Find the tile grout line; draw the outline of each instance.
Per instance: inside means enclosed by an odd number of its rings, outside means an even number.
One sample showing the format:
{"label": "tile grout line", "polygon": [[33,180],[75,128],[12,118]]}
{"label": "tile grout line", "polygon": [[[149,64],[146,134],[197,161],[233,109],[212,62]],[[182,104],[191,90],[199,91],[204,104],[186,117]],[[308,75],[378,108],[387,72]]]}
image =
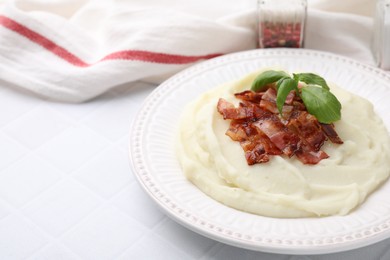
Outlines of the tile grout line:
{"label": "tile grout line", "polygon": [[[27,222],[35,228],[33,229],[44,237],[45,243],[34,251],[28,258],[33,258],[35,257],[46,248],[53,244],[60,245],[64,247],[77,257],[81,259],[81,257],[65,244],[61,239],[79,226],[99,210],[107,206],[111,206],[120,211],[125,216],[130,219],[139,223],[143,226],[143,224],[129,215],[125,212],[113,202],[115,196],[131,185],[135,180],[133,179],[123,187],[119,189],[111,196],[107,199],[103,197],[94,190],[85,185],[75,178],[75,174],[76,170],[82,167],[105,151],[113,147],[115,147],[122,152],[124,152],[122,148],[118,147],[124,138],[122,137],[114,141],[99,133],[85,123],[89,115],[97,111],[95,109],[82,117],[78,119],[74,119],[70,116],[63,113],[47,105],[45,108],[45,103],[36,106],[32,109],[22,114],[21,115],[0,128],[0,130],[5,129],[7,125],[12,123],[20,118],[41,108],[50,109],[53,113],[61,115],[61,116],[65,122],[69,123],[69,125],[56,132],[56,134],[38,146],[33,148],[28,147],[23,143],[13,137],[6,134],[7,137],[19,144],[27,151],[13,162],[2,170],[6,169],[11,166],[18,163],[21,160],[29,156],[33,155],[47,163],[54,169],[59,171],[59,179],[45,189],[44,189],[31,200],[18,206],[12,205],[8,201],[3,199],[6,206],[10,208],[6,215],[2,219],[16,215]],[[79,219],[77,223],[71,226],[59,235],[53,235],[41,227],[29,217],[23,214],[23,210],[25,209],[35,201],[39,199],[45,194],[67,180],[73,181],[81,185],[96,196],[100,200],[93,209],[81,218]],[[68,129],[79,125],[93,131],[108,143],[105,147],[98,152],[94,154],[75,169],[68,171],[62,170],[46,158],[37,153],[43,146],[56,138]],[[166,216],[163,217],[156,225],[162,222]],[[115,96],[119,96],[119,93],[110,93]],[[151,233],[150,229],[145,234]],[[101,105],[104,105],[110,101],[107,101]],[[129,174],[131,173],[129,166]]]}
{"label": "tile grout line", "polygon": [[214,244],[209,247],[208,249],[204,251],[202,256],[198,259],[202,259],[206,257],[205,256],[211,252],[215,247],[222,247],[218,249],[217,249],[216,253],[215,251],[214,254],[210,257],[215,257],[216,254],[222,250],[225,245],[226,244],[222,244],[222,243],[215,240],[214,239]]}
{"label": "tile grout line", "polygon": [[34,107],[30,110],[26,111],[14,118],[9,121],[4,125],[0,127],[1,131],[2,130],[7,127],[10,123],[11,124],[16,121],[20,118],[26,115],[31,113],[36,110],[37,110],[41,107],[44,106],[45,103],[40,103]]}
{"label": "tile grout line", "polygon": [[[44,237],[45,241],[45,243],[31,253],[30,252],[29,258],[30,258],[36,255],[50,245],[53,241],[57,243],[59,242],[57,238],[42,228],[32,220],[28,217],[21,213],[20,209],[12,208],[13,212],[9,215],[6,217],[12,217],[10,216],[15,215],[23,219],[31,225]],[[67,248],[62,242],[61,244],[72,252],[74,252],[69,248]]]}
{"label": "tile grout line", "polygon": [[113,259],[118,259],[125,254],[128,250],[132,248],[140,241],[145,237],[146,237],[147,234],[152,233],[149,229],[148,231],[143,233],[136,241],[137,242],[133,242],[130,247],[128,247],[119,252],[115,255],[114,254]]}
{"label": "tile grout line", "polygon": [[[56,238],[61,239],[73,230],[73,229],[82,224],[81,222],[85,222],[87,218],[88,218],[95,213],[95,212],[108,206],[111,206],[117,209],[117,208],[110,204],[113,203],[109,200],[107,200],[100,198],[100,202],[99,205],[98,205],[87,214],[78,220],[78,221],[75,225],[71,226],[60,234],[60,235]],[[123,214],[128,218],[136,222],[141,224],[141,226],[145,226],[144,225],[135,219],[130,217],[125,213],[123,211],[119,211]]]}
{"label": "tile grout line", "polygon": [[[105,141],[109,142],[113,144],[115,144],[123,139],[123,136],[119,138],[115,139],[117,140],[112,140],[106,136],[101,134],[102,133],[98,133],[95,129],[90,126],[84,122],[88,119],[83,119],[79,122],[83,124],[82,125],[95,133],[96,133],[100,136],[105,139]],[[128,134],[126,134],[128,137],[130,129],[131,125],[131,121],[126,132]]]}
{"label": "tile grout line", "polygon": [[[34,257],[38,256],[36,255],[38,254],[47,248],[54,243],[48,242],[50,243],[45,244],[43,247],[29,255],[30,256],[25,259],[38,259]],[[53,239],[51,240],[57,244],[61,245],[65,248],[70,251],[73,257],[77,257],[77,259],[82,260],[84,259],[79,255],[75,253],[74,252],[73,250],[62,243],[58,243],[58,242],[55,238],[51,238]]]}
{"label": "tile grout line", "polygon": [[31,150],[27,150],[27,151],[14,161],[10,163],[2,169],[0,171],[0,178],[1,180],[1,175],[2,177],[4,171],[5,171],[9,168],[10,168],[14,165],[15,165],[20,161],[29,156],[33,153]]}
{"label": "tile grout line", "polygon": [[[118,208],[114,206],[110,200],[105,200],[107,201],[101,201],[101,203],[94,209],[90,211],[90,212],[80,219],[78,221],[75,225],[71,226],[60,235],[58,236],[57,240],[60,240],[62,245],[73,252],[75,252],[70,248],[65,244],[65,243],[61,241],[66,235],[79,226],[84,222],[97,211],[104,208],[108,206],[112,206],[113,208],[118,209]],[[121,210],[119,210],[126,218],[130,219],[140,224],[143,228],[145,226],[137,220],[129,216]],[[141,238],[145,236],[149,231],[150,233],[150,229],[146,228],[144,228],[148,230],[148,232],[145,232],[141,237]],[[122,252],[120,252],[120,254],[124,253],[124,251],[128,249],[127,248]]]}
{"label": "tile grout line", "polygon": [[[38,227],[42,232],[42,229],[44,233],[49,235],[53,241],[60,245],[61,245],[67,249],[75,255],[81,259],[83,259],[84,258],[74,252],[67,244],[62,241],[63,237],[82,222],[87,218],[104,206],[100,203],[87,214],[81,218],[79,219],[77,223],[71,226],[60,234],[61,235],[56,236],[52,235],[43,229],[32,220],[27,217],[24,217]],[[40,252],[36,252],[34,255],[38,254]]]}
{"label": "tile grout line", "polygon": [[[19,211],[18,215],[22,216],[30,222],[36,227],[43,233],[51,237],[52,241],[56,242],[61,245],[73,252],[67,245],[60,240],[73,229],[81,222],[82,222],[96,211],[110,204],[112,206],[119,210],[125,215],[134,221],[139,222],[143,227],[143,224],[138,221],[130,216],[125,212],[117,207],[111,200],[117,194],[122,191],[136,180],[132,180],[126,185],[120,189],[113,195],[108,199],[107,199],[96,193],[96,191],[90,188],[75,178],[74,174],[76,170],[71,171],[66,173],[61,170],[61,178],[56,182],[42,191],[35,197],[27,203],[23,205],[18,209],[13,205],[9,204],[8,201],[5,201],[7,205],[14,209],[15,212]],[[31,219],[21,213],[22,210],[32,203],[37,200],[45,193],[51,190],[56,188],[55,186],[67,180],[70,180],[75,182],[84,187],[100,200],[100,203],[87,214],[78,220],[78,222],[64,231],[57,237],[52,235],[43,229]],[[110,148],[114,146],[111,142],[106,148],[101,150],[94,155],[87,161],[80,165],[79,168],[80,168],[91,160],[98,156],[110,147]],[[41,156],[37,156],[41,159],[48,163],[52,166],[58,170],[56,166]],[[38,254],[42,250],[38,250],[34,255]]]}
{"label": "tile grout line", "polygon": [[[54,136],[50,138],[38,146],[33,148],[27,146],[19,140],[14,138],[15,137],[11,136],[3,131],[2,132],[6,137],[20,145],[26,150],[26,153],[22,155],[17,159],[13,162],[8,165],[0,171],[0,175],[1,177],[1,172],[5,170],[14,164],[22,159],[22,157],[26,157],[31,154],[35,155],[40,158],[44,159],[36,153],[43,146],[47,143],[53,140],[54,140],[61,134],[70,128],[74,126],[73,122],[71,122],[67,120],[69,122],[69,126],[61,130]],[[31,113],[39,108],[44,106],[42,103],[41,105],[26,113],[23,115],[30,113]],[[12,121],[14,121],[20,118],[21,117],[19,117]],[[57,113],[58,115],[58,112],[54,112]],[[43,160],[46,161],[47,163],[47,160]],[[7,127],[2,127],[5,128]]]}
{"label": "tile grout line", "polygon": [[142,238],[146,237],[147,234],[155,234],[154,231],[155,227],[161,225],[162,222],[165,222],[166,217],[164,214],[164,218],[163,218],[157,223],[156,223],[154,227],[150,229],[149,228],[147,233],[146,231],[142,236],[141,235],[138,241],[137,239],[137,242],[132,244],[132,245],[121,252],[115,257],[115,259],[119,259],[122,256],[130,249],[136,245]]}
{"label": "tile grout line", "polygon": [[[195,232],[188,229],[171,218],[169,216],[165,215],[165,218],[154,227],[153,230],[158,228],[158,227],[163,225],[163,223],[167,223],[167,222],[171,221],[176,225],[177,225],[181,228],[183,228],[187,230],[188,231],[193,232],[198,235],[200,234],[195,233]],[[164,240],[170,245],[175,248],[179,249],[183,254],[188,256],[190,260],[191,259],[195,259],[190,255],[186,254],[188,253],[182,250],[182,249],[175,246],[171,241],[172,240],[167,240],[163,237],[160,234],[156,233],[160,238]]]}
{"label": "tile grout line", "polygon": [[[13,215],[19,216],[20,218],[25,220],[26,221],[31,225],[33,225],[36,230],[39,230],[40,234],[44,236],[45,240],[47,240],[45,244],[30,254],[30,258],[36,255],[50,245],[52,241],[62,245],[68,249],[73,253],[73,251],[64,244],[59,241],[57,237],[48,232],[23,213],[22,214],[22,210],[28,206],[32,201],[34,201],[44,193],[47,191],[55,188],[55,186],[64,181],[65,181],[67,176],[63,177],[62,175],[61,179],[56,182],[43,191],[34,198],[27,203],[18,208],[14,205],[10,204],[8,201],[3,198],[1,198],[1,199],[5,205],[6,204],[10,209],[11,213],[10,213],[2,219],[2,220]],[[78,254],[77,257],[79,257]]]}
{"label": "tile grout line", "polygon": [[[12,165],[15,165],[22,160],[22,159],[32,155],[36,156],[47,163],[55,169],[61,173],[61,178],[52,185],[53,186],[57,184],[64,179],[67,179],[67,177],[71,177],[71,179],[75,181],[80,184],[81,184],[89,190],[91,189],[86,186],[76,179],[74,177],[74,173],[76,169],[70,170],[69,172],[65,172],[62,170],[58,169],[57,165],[53,164],[50,160],[48,160],[37,153],[42,147],[42,146],[58,137],[58,135],[62,133],[66,130],[72,127],[74,122],[70,122],[70,126],[63,129],[60,133],[39,146],[32,149],[26,146],[18,140],[13,138],[6,134],[7,137],[21,145],[27,152],[19,157],[18,159],[8,165],[0,171],[0,179],[1,177],[1,172],[4,172],[8,168],[12,167]],[[110,140],[99,134],[99,136],[105,139],[109,144],[103,149],[102,149],[93,155],[87,160],[80,164],[77,169],[81,168],[90,161],[98,156],[102,153],[117,144],[115,144]],[[44,193],[52,188],[50,187],[46,188],[35,197],[26,204],[22,205],[21,208],[25,208],[29,204],[37,199]],[[89,127],[84,124],[82,125],[93,131],[94,130]],[[39,107],[43,107],[42,103]],[[122,151],[123,149],[117,148]],[[96,192],[93,193],[96,194]]]}
{"label": "tile grout line", "polygon": [[[64,181],[65,178],[66,180],[66,174],[65,176],[63,172],[60,173],[61,177],[59,179],[41,191],[31,199],[29,201],[18,206],[16,205],[14,205],[7,201],[6,199],[2,198],[10,208],[14,208],[16,210],[23,210],[23,208],[27,207],[30,203],[36,200],[40,197],[41,197],[43,193],[45,193],[50,190],[56,187],[52,187],[55,186]],[[0,178],[1,180],[1,176],[0,174]]]}
{"label": "tile grout line", "polygon": [[[86,127],[94,132],[108,143],[101,151],[94,154],[83,163],[80,167],[99,155],[101,153],[113,146],[113,141],[100,134],[86,124],[85,121],[91,113],[93,113],[97,110],[95,109],[80,119],[76,120],[65,114],[43,103],[36,106],[10,121],[0,128],[2,132],[11,124],[23,117],[35,112],[42,108],[51,110],[54,114],[62,117],[61,119],[70,125],[68,125],[59,131],[56,131],[55,135],[39,145],[32,148],[27,146],[19,140],[8,134],[4,133],[6,137],[20,145],[26,151],[13,162],[8,165],[2,171],[18,163],[23,159],[33,155],[47,163],[54,169],[60,173],[59,178],[45,189],[42,190],[31,200],[18,206],[14,205],[3,198],[0,198],[8,209],[3,219],[14,216],[18,216],[32,226],[37,234],[40,234],[44,240],[43,244],[28,257],[33,258],[43,250],[53,244],[61,245],[68,249],[74,254],[76,254],[60,240],[72,230],[73,228],[79,226],[78,223],[85,222],[85,219],[89,217],[102,208],[108,205],[109,201],[103,201],[102,196],[97,196],[99,201],[93,209],[84,216],[75,224],[58,236],[50,233],[44,229],[28,216],[23,214],[23,210],[40,198],[46,193],[59,185],[66,180],[71,180],[85,187],[96,196],[96,192],[78,181],[74,176],[75,170],[65,172],[59,169],[59,167],[37,153],[45,144],[56,138],[70,128],[78,125]],[[115,141],[115,146],[122,152],[124,150],[117,147],[118,145],[119,139]],[[127,185],[111,196],[111,198],[124,189]],[[136,221],[121,210],[120,210],[124,215],[135,221]],[[111,200],[110,199],[110,204],[115,205]],[[112,93],[112,95],[117,96],[117,94]],[[132,183],[133,179],[129,184]]]}
{"label": "tile grout line", "polygon": [[[31,219],[27,216],[21,212],[32,203],[40,198],[45,193],[56,188],[56,186],[63,182],[67,180],[71,180],[76,182],[72,177],[60,170],[61,175],[60,179],[42,191],[32,199],[23,205],[18,208],[2,198],[3,203],[5,203],[13,212],[4,217],[4,218],[8,217],[13,214],[14,214],[26,220],[36,228],[42,233],[45,234],[45,238],[49,237],[53,241],[64,246],[72,252],[74,252],[70,248],[65,245],[62,241],[59,240],[63,237],[67,230],[62,233],[61,235],[57,236],[50,234]],[[77,221],[81,222],[95,211],[102,207],[102,198],[97,198],[100,199],[100,203],[96,206],[87,214]],[[32,255],[35,255],[37,254],[42,250],[39,250]],[[46,245],[50,244],[49,241]],[[72,228],[72,225],[68,230]],[[93,192],[94,196],[96,194]]]}

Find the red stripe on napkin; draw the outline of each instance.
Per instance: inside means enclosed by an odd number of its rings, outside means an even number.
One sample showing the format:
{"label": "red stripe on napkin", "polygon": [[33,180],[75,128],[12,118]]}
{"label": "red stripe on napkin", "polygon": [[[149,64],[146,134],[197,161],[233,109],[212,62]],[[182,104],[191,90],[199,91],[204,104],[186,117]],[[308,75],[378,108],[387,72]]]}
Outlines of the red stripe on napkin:
{"label": "red stripe on napkin", "polygon": [[[41,46],[74,66],[83,67],[87,67],[93,65],[85,62],[64,48],[42,35],[11,19],[7,17],[0,15],[0,25],[5,27],[27,38],[33,42]],[[182,64],[191,63],[200,60],[214,58],[223,54],[213,54],[197,56],[192,56],[178,55],[154,52],[137,50],[124,50],[109,54],[97,62],[109,60],[134,60],[167,64]]]}
{"label": "red stripe on napkin", "polygon": [[41,35],[35,32],[23,25],[11,19],[4,16],[0,16],[0,24],[9,29],[27,38],[33,42],[43,47],[54,54],[72,64],[76,66],[85,67],[89,65],[62,47],[58,45],[52,41]]}
{"label": "red stripe on napkin", "polygon": [[115,60],[119,59],[130,60],[135,60],[151,62],[170,64],[182,64],[191,63],[203,59],[208,59],[216,57],[223,54],[212,54],[200,56],[191,56],[177,55],[153,52],[136,50],[126,50],[124,51],[119,51],[106,56],[101,60]]}

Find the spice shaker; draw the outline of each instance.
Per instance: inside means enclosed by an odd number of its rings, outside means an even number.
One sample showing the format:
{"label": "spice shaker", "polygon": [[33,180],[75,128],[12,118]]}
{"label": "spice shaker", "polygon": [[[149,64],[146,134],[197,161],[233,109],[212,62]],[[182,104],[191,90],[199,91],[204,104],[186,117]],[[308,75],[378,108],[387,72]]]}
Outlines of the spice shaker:
{"label": "spice shaker", "polygon": [[376,62],[379,67],[386,70],[390,70],[390,0],[378,0],[376,4],[376,8],[374,24],[374,28],[373,43],[372,47],[374,56]]}
{"label": "spice shaker", "polygon": [[258,18],[258,46],[261,48],[265,48],[286,47],[299,48],[303,47],[304,39],[304,33],[307,8],[307,0],[258,0],[258,10],[257,14]]}

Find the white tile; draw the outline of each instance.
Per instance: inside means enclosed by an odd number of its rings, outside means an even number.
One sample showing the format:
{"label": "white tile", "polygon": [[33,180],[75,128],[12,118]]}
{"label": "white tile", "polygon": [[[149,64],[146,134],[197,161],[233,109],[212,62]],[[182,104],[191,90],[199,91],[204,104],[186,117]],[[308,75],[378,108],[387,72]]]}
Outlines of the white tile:
{"label": "white tile", "polygon": [[9,214],[10,214],[10,210],[8,206],[6,206],[4,202],[0,201],[0,220],[5,217]]}
{"label": "white tile", "polygon": [[103,197],[108,198],[130,183],[134,178],[130,169],[128,156],[122,151],[114,147],[104,151],[77,170],[73,176],[76,179]]}
{"label": "white tile", "polygon": [[[313,260],[313,258],[308,256],[292,256],[286,259],[290,260]],[[275,258],[275,260],[278,260],[282,258],[283,257],[278,257],[280,258]],[[368,257],[369,258],[364,258],[366,259],[370,258]]]}
{"label": "white tile", "polygon": [[61,177],[61,173],[50,165],[38,157],[31,155],[22,159],[17,163],[6,169],[0,174],[0,197],[6,200],[13,205],[19,206],[27,202],[37,196],[60,179]]}
{"label": "white tile", "polygon": [[70,181],[66,180],[59,183],[43,194],[39,199],[32,202],[23,209],[23,213],[43,229],[47,232],[55,236],[58,236],[78,222],[95,208],[101,201],[90,191],[75,181]]}
{"label": "white tile", "polygon": [[83,126],[77,125],[79,126],[72,126],[38,149],[37,153],[49,161],[60,169],[67,171],[75,170],[81,165],[89,160],[108,146],[109,143],[102,137],[97,134],[93,131]]}
{"label": "white tile", "polygon": [[3,131],[13,138],[17,140],[24,145],[32,149],[37,147],[43,144],[49,140],[69,126],[69,122],[60,114],[49,109],[45,106],[41,106],[32,111],[25,114],[6,126]]}
{"label": "white tile", "polygon": [[225,245],[225,244],[217,242],[211,249],[210,249],[204,252],[201,258],[198,259],[201,260],[211,260],[218,259],[214,257]]}
{"label": "white tile", "polygon": [[139,241],[132,247],[120,256],[118,259],[128,260],[129,259],[147,259],[170,260],[181,260],[192,259],[188,255],[176,247],[164,240],[160,237],[150,232]]}
{"label": "white tile", "polygon": [[133,100],[128,97],[123,97],[119,96],[113,101],[106,104],[95,111],[84,120],[83,121],[87,126],[108,138],[113,141],[117,141],[127,135],[129,135],[130,123],[132,119],[137,111],[137,107]]}
{"label": "white tile", "polygon": [[38,252],[34,254],[34,256],[27,258],[30,260],[49,260],[53,259],[58,260],[79,260],[83,259],[81,258],[73,253],[73,252],[62,245],[59,245],[54,243],[44,247],[43,249]]}
{"label": "white tile", "polygon": [[115,208],[108,206],[94,212],[94,214],[78,224],[78,225],[63,237],[62,240],[66,246],[70,248],[71,250],[85,259],[92,259],[96,260],[103,259],[115,259],[136,242],[147,230],[134,220]]}
{"label": "white tile", "polygon": [[148,227],[152,228],[163,219],[166,217],[158,208],[157,204],[151,200],[146,193],[142,190],[137,182],[134,182],[127,187],[112,199],[113,204],[126,213],[130,216],[134,218]]}
{"label": "white tile", "polygon": [[40,105],[42,101],[36,97],[33,97],[25,93],[22,93],[14,89],[8,88],[1,86],[0,89],[0,102],[1,106],[0,113],[0,127],[4,126],[16,119],[25,113]]}
{"label": "white tile", "polygon": [[185,228],[172,220],[167,219],[156,228],[155,232],[163,238],[164,240],[169,241],[176,247],[181,249],[195,259],[200,258],[204,252],[210,249],[216,242],[208,238],[202,236],[196,233]]}
{"label": "white tile", "polygon": [[109,101],[113,99],[115,99],[115,95],[111,93],[108,92],[103,94],[92,100],[87,102],[75,104],[63,103],[58,102],[48,103],[52,109],[53,109],[59,112],[63,115],[69,118],[77,121],[87,116],[94,111]]}
{"label": "white tile", "polygon": [[[259,259],[276,260],[289,260],[291,256],[285,255],[273,254],[253,251],[235,247],[231,246],[225,245],[211,258],[203,258],[206,259],[222,259],[231,260],[242,259],[255,260]],[[302,260],[305,260],[305,258],[302,258]]]}
{"label": "white tile", "polygon": [[117,147],[122,150],[127,154],[128,157],[129,153],[129,148],[130,136],[128,135],[124,137],[116,143]]}
{"label": "white tile", "polygon": [[15,161],[25,154],[27,150],[22,146],[18,143],[0,132],[0,163],[0,176],[1,174],[1,170],[8,166]]}
{"label": "white tile", "polygon": [[135,82],[131,82],[120,85],[112,89],[111,92],[113,92],[117,95],[122,96],[131,96],[133,101],[137,102],[137,103],[141,102],[150,94],[152,90],[156,88],[156,84],[155,84],[139,81]]}
{"label": "white tile", "polygon": [[44,236],[37,230],[26,221],[19,217],[14,215],[10,215],[4,219],[0,220],[0,259],[23,259],[29,256],[40,248],[44,246],[47,242]]}

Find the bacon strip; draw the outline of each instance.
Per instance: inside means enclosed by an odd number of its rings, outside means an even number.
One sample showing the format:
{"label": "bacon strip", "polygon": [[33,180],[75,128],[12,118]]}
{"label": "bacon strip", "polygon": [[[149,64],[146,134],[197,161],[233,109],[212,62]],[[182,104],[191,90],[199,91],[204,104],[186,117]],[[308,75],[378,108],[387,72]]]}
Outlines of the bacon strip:
{"label": "bacon strip", "polygon": [[322,131],[321,126],[317,119],[312,115],[305,111],[297,111],[293,118],[287,123],[287,127],[299,136],[302,141],[314,151],[319,151],[326,139],[325,135]]}
{"label": "bacon strip", "polygon": [[263,133],[273,142],[275,146],[281,150],[287,156],[291,157],[298,148],[298,142],[300,141],[299,137],[292,132],[288,130],[288,128],[278,119],[276,115],[273,114],[272,116],[266,119],[259,120],[253,123],[254,126]]}
{"label": "bacon strip", "polygon": [[273,88],[269,88],[264,92],[257,93],[249,90],[234,94],[241,101],[237,107],[224,99],[219,99],[217,106],[218,112],[226,119],[231,120],[230,126],[226,133],[232,140],[240,142],[241,147],[243,148],[248,165],[268,162],[271,156],[283,154],[290,157],[294,155],[304,164],[316,164],[322,160],[330,156],[320,149],[321,147],[328,138],[334,143],[340,144],[343,143],[337,134],[332,124],[320,124],[314,116],[308,113],[301,99],[292,91],[287,97],[283,110],[283,116],[280,117],[276,104],[276,90]]}
{"label": "bacon strip", "polygon": [[276,114],[278,113],[278,109],[276,103],[276,90],[273,88],[269,88],[264,94],[261,101],[260,102],[260,107],[272,113]]}
{"label": "bacon strip", "polygon": [[234,107],[234,105],[224,99],[220,98],[216,109],[222,114],[224,119],[232,119],[236,120],[241,119],[248,119],[259,118],[263,116],[263,115],[266,111],[262,110],[259,106],[257,106],[253,103],[244,101],[239,103],[239,107],[238,108]]}
{"label": "bacon strip", "polygon": [[299,150],[301,151],[297,151],[295,154],[300,161],[305,164],[316,164],[320,162],[323,159],[329,158],[329,155],[322,151],[307,151]]}
{"label": "bacon strip", "polygon": [[322,130],[329,139],[330,140],[334,143],[341,144],[343,144],[343,142],[339,136],[338,135],[334,128],[334,125],[332,124],[320,124],[322,128]]}
{"label": "bacon strip", "polygon": [[255,103],[259,103],[261,100],[263,96],[264,92],[260,92],[260,93],[249,90],[234,94],[236,98],[246,101],[254,102]]}

